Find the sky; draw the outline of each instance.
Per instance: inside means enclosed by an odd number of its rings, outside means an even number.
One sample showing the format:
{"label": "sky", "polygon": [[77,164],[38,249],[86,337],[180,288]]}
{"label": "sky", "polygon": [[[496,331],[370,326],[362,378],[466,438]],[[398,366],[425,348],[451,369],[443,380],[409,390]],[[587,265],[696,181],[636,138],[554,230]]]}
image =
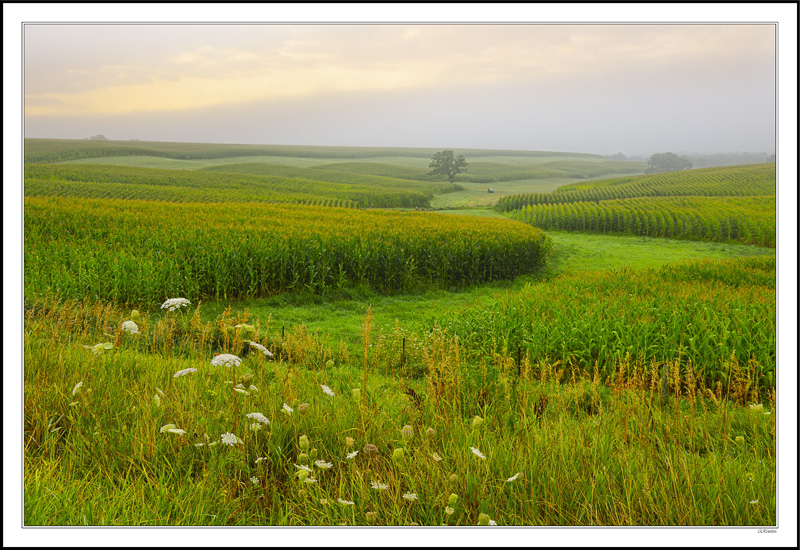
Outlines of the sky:
{"label": "sky", "polygon": [[776,28],[774,24],[261,24],[30,24],[24,25],[24,136],[44,138],[84,138],[98,133],[115,140],[180,141],[227,143],[545,150],[647,156],[656,152],[775,152],[776,110]]}

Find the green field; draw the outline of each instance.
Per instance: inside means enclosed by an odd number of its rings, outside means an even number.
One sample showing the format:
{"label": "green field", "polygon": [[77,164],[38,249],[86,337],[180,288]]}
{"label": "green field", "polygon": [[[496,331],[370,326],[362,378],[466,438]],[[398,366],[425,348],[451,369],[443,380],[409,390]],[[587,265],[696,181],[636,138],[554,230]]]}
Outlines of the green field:
{"label": "green field", "polygon": [[597,155],[529,151],[461,150],[474,168],[452,186],[427,175],[432,149],[414,149],[26,140],[24,223],[24,525],[215,526],[441,525],[562,526],[775,526],[777,521],[776,280],[774,164],[643,176],[641,162],[621,166]]}

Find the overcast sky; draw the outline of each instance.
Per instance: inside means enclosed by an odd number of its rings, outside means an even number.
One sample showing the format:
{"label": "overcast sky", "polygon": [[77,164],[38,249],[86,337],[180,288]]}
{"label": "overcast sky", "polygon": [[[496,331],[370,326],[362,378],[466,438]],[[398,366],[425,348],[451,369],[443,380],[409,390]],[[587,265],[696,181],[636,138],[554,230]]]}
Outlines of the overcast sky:
{"label": "overcast sky", "polygon": [[24,29],[25,137],[82,138],[101,133],[110,139],[282,144],[526,149],[649,155],[654,152],[775,151],[775,26],[770,24],[706,25],[505,24],[271,25],[28,25]]}

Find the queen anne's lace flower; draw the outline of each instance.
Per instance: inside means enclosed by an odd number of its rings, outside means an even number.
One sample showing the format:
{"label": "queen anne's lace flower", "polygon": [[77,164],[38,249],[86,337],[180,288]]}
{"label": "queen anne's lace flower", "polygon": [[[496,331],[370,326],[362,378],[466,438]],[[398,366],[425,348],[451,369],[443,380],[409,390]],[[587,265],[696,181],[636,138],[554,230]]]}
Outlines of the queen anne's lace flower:
{"label": "queen anne's lace flower", "polygon": [[438,462],[443,460],[442,458],[438,453],[434,452],[432,456],[433,459]]}
{"label": "queen anne's lace flower", "polygon": [[72,395],[74,396],[79,392],[83,385],[83,381],[81,381],[74,387],[72,391]]}
{"label": "queen anne's lace flower", "polygon": [[168,430],[177,428],[178,427],[174,424],[169,424],[162,426],[160,429],[160,433],[166,433]]}
{"label": "queen anne's lace flower", "polygon": [[288,404],[284,403],[281,411],[288,415],[291,415],[293,412],[293,410]]}
{"label": "queen anne's lace flower", "polygon": [[246,415],[249,418],[253,419],[266,425],[270,423],[270,422],[262,413],[258,412],[253,412],[255,413],[250,413]]}
{"label": "queen anne's lace flower", "polygon": [[486,458],[481,452],[478,448],[474,447],[470,447],[471,451],[478,457],[484,460],[486,460]]}
{"label": "queen anne's lace flower", "polygon": [[122,330],[129,333],[134,334],[139,334],[139,329],[135,322],[129,320],[123,322],[121,326]]}
{"label": "queen anne's lace flower", "polygon": [[407,492],[401,496],[403,498],[410,501],[415,501],[417,500],[417,496],[415,493]]}
{"label": "queen anne's lace flower", "polygon": [[172,298],[167,300],[161,305],[161,309],[168,309],[168,311],[172,311],[181,307],[187,306],[191,304],[190,300],[183,298]]}
{"label": "queen anne's lace flower", "polygon": [[311,472],[314,471],[309,467],[305,465],[301,465],[296,464],[294,465],[298,470],[302,471]]}
{"label": "queen anne's lace flower", "polygon": [[251,476],[250,479],[251,483],[255,484],[253,485],[258,485],[260,482],[260,480],[255,476]]}
{"label": "queen anne's lace flower", "polygon": [[234,391],[241,393],[247,396],[251,395],[250,394],[249,392],[241,388],[235,386]]}
{"label": "queen anne's lace flower", "polygon": [[352,506],[355,504],[354,502],[345,500],[341,498],[337,498],[338,502],[344,505],[348,505]]}
{"label": "queen anne's lace flower", "polygon": [[381,482],[372,481],[371,483],[371,487],[372,489],[380,491],[388,489],[388,484],[380,483]]}
{"label": "queen anne's lace flower", "polygon": [[229,367],[234,366],[239,366],[242,360],[238,356],[231,354],[226,353],[217,355],[210,361],[213,366],[225,366]]}
{"label": "queen anne's lace flower", "polygon": [[333,391],[329,387],[325,385],[321,385],[321,387],[324,393],[332,397],[335,397],[335,395]]}
{"label": "queen anne's lace flower", "polygon": [[269,351],[266,347],[253,341],[249,340],[248,342],[250,346],[262,352],[267,356],[269,357],[273,357],[273,353]]}
{"label": "queen anne's lace flower", "polygon": [[356,457],[359,451],[357,450],[347,454],[347,459],[352,459]]}
{"label": "queen anne's lace flower", "polygon": [[326,462],[323,460],[317,460],[313,463],[319,468],[324,469],[328,469],[332,468],[332,463],[328,462]]}
{"label": "queen anne's lace flower", "polygon": [[521,474],[521,472],[518,472],[513,476],[507,479],[507,482],[512,482],[516,480]]}
{"label": "queen anne's lace flower", "polygon": [[167,432],[172,433],[179,435],[183,435],[185,434],[185,430],[176,428],[171,428],[167,430]]}
{"label": "queen anne's lace flower", "polygon": [[238,437],[234,434],[229,432],[222,434],[221,439],[222,443],[227,445],[232,446],[236,445],[239,441]]}
{"label": "queen anne's lace flower", "polygon": [[177,372],[173,375],[173,378],[176,378],[187,375],[194,372],[198,372],[196,368],[186,368],[188,369],[183,369]]}

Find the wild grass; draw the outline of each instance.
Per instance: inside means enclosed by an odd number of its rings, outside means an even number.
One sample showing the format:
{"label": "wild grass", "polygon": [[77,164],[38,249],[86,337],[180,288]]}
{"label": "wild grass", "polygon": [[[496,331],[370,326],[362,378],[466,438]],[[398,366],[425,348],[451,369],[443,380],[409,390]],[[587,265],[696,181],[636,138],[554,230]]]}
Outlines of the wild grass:
{"label": "wild grass", "polygon": [[[618,365],[620,374],[605,384],[589,374],[560,385],[559,364],[498,354],[471,361],[459,340],[437,331],[419,337],[420,356],[412,360],[428,374],[419,380],[388,363],[394,353],[373,334],[368,315],[361,326],[362,354],[352,357],[337,356],[335,350],[307,353],[316,348],[309,334],[276,335],[267,322],[230,311],[213,323],[201,322],[196,303],[187,310],[146,312],[137,319],[140,335],[117,329],[133,315],[102,303],[72,302],[27,311],[25,344],[25,525],[424,525],[773,525],[775,521],[775,425],[774,392],[753,408],[726,397],[748,392],[745,377],[731,377],[723,394],[675,368],[665,371],[650,366],[632,373],[624,361]],[[210,364],[216,353],[240,353],[241,364],[234,368]],[[248,346],[246,339],[267,344],[276,356],[272,359]],[[113,345],[98,355],[83,346],[105,341]],[[260,411],[270,423],[246,415]],[[235,392],[232,375],[246,393]],[[198,369],[176,378],[183,369]]]}

